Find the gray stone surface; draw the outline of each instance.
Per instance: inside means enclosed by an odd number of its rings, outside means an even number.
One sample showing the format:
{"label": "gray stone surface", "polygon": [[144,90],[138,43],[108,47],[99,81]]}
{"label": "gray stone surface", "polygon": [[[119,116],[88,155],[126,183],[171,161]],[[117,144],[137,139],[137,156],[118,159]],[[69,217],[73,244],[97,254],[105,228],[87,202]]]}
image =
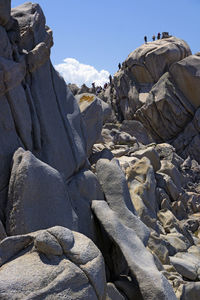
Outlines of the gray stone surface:
{"label": "gray stone surface", "polygon": [[[79,233],[73,232],[63,227],[58,226],[49,229],[31,233],[28,237],[27,235],[15,237],[9,237],[0,243],[0,249],[1,257],[4,257],[6,252],[8,262],[0,267],[0,298],[5,299],[72,299],[76,300],[89,299],[93,300],[98,299],[105,300],[106,286],[104,264],[103,258],[100,252],[94,244],[90,240]],[[13,250],[13,246],[18,249]]]}
{"label": "gray stone surface", "polygon": [[175,37],[171,37],[166,39],[158,40],[154,42],[149,42],[146,44],[144,44],[131,53],[126,60],[125,63],[131,71],[131,72],[138,82],[143,83],[151,83],[155,82],[159,79],[169,66],[176,62],[181,60],[192,53],[189,47],[186,42],[182,40]]}
{"label": "gray stone surface", "polygon": [[183,129],[186,124],[191,120],[195,112],[194,107],[183,94],[174,84],[172,79],[169,74],[170,73],[165,73],[153,87],[145,103],[141,108],[136,111],[135,115],[136,119],[140,121],[152,135],[156,142],[160,142],[167,141],[171,139],[176,137]]}
{"label": "gray stone surface", "polygon": [[99,139],[104,121],[108,118],[111,113],[111,108],[110,110],[109,105],[104,102],[93,94],[85,93],[81,93],[83,94],[76,95],[76,99],[79,105],[83,119],[85,123],[86,130],[87,146],[87,151],[89,154],[94,143]]}
{"label": "gray stone surface", "polygon": [[170,69],[170,73],[172,74],[174,80],[179,88],[195,108],[198,108],[200,104],[199,97],[200,90],[199,86],[200,80],[199,72],[200,64],[200,56],[196,55],[190,55],[190,56],[172,65]]}
{"label": "gray stone surface", "polygon": [[14,235],[23,234],[57,225],[65,226],[71,229],[76,229],[76,215],[72,207],[69,195],[62,178],[58,171],[37,159],[33,154],[20,148],[15,152],[9,187],[7,210],[6,231],[9,235]]}
{"label": "gray stone surface", "polygon": [[200,292],[200,282],[192,282],[185,284],[183,287],[182,293],[180,299],[183,300],[197,300],[199,298]]}
{"label": "gray stone surface", "polygon": [[125,300],[125,299],[121,293],[120,295],[120,293],[113,283],[110,283],[110,281],[107,285],[107,296],[106,300]]}
{"label": "gray stone surface", "polygon": [[[33,144],[33,149],[28,148],[38,157],[65,175],[66,178],[72,175],[78,168],[84,164],[86,156],[85,134],[83,130],[83,123],[78,106],[72,94],[68,89],[64,81],[55,70],[48,59],[49,55],[49,48],[53,45],[52,38],[52,33],[50,29],[45,26],[45,18],[39,5],[28,2],[16,8],[12,9],[12,16],[17,19],[20,27],[20,32],[23,34],[19,44],[20,48],[26,50],[26,61],[29,74],[26,84],[26,90],[29,96],[29,108],[33,127],[36,141],[41,141]],[[29,26],[26,25],[28,21]]]}
{"label": "gray stone surface", "polygon": [[81,171],[76,175],[72,177],[70,181],[68,182],[67,187],[72,203],[73,208],[78,218],[77,221],[78,221],[77,230],[83,234],[90,238],[94,241],[95,239],[95,226],[91,209],[91,204],[92,200],[104,200],[104,195],[102,191],[99,183],[96,176],[89,170],[86,169]]}
{"label": "gray stone surface", "polygon": [[178,273],[179,273],[184,277],[190,280],[195,281],[197,277],[197,270],[195,264],[190,261],[185,260],[184,258],[174,257],[170,257],[170,261],[173,266],[174,266]]}
{"label": "gray stone surface", "polygon": [[149,235],[149,231],[147,227],[139,218],[136,214],[135,209],[132,203],[125,176],[117,162],[113,160],[111,161],[104,159],[100,159],[97,163],[96,168],[97,176],[100,183],[105,194],[106,200],[109,206],[117,215],[121,222],[130,228],[134,229],[136,233],[145,244],[147,243]]}
{"label": "gray stone surface", "polygon": [[156,299],[167,299],[171,300],[176,298],[172,288],[166,279],[157,269],[154,263],[152,255],[147,251],[142,242],[138,237],[134,230],[129,227],[125,225],[118,219],[117,214],[113,210],[109,208],[108,204],[104,201],[92,201],[92,208],[99,221],[109,236],[112,241],[118,245],[124,256],[127,262],[131,272],[136,278],[138,282],[140,290],[142,295],[145,300]]}
{"label": "gray stone surface", "polygon": [[[145,156],[137,161],[126,170],[126,175],[129,189],[132,201],[136,210],[142,221],[149,227],[159,232],[156,222],[158,208],[155,190],[156,186],[156,182],[153,168],[151,164],[149,159]],[[138,157],[141,154],[145,154],[140,151]]]}

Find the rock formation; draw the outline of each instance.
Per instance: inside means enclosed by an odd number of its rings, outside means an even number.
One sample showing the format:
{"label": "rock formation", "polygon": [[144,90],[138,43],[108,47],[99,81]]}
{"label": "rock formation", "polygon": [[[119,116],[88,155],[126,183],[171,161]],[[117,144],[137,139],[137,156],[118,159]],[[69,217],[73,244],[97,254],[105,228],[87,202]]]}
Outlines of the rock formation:
{"label": "rock formation", "polygon": [[192,55],[187,43],[173,36],[143,45],[130,54],[114,77],[112,83],[95,96],[95,89],[84,86],[80,89],[72,84],[67,86],[62,78],[54,69],[50,61],[50,49],[53,44],[51,29],[45,24],[45,18],[40,6],[29,2],[11,10],[10,0],[0,3],[0,139],[1,143],[0,184],[0,299],[24,299],[159,300],[197,300],[200,289],[200,159],[198,153],[200,143],[199,82],[200,65],[199,54]]}

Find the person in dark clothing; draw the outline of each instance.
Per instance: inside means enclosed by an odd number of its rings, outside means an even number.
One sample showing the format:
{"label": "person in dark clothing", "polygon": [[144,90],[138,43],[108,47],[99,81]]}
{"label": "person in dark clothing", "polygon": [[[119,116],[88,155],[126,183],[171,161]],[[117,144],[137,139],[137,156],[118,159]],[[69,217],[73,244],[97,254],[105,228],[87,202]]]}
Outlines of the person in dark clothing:
{"label": "person in dark clothing", "polygon": [[109,77],[110,85],[112,85],[112,76],[110,74]]}
{"label": "person in dark clothing", "polygon": [[153,35],[152,38],[153,41],[155,41],[155,35]]}
{"label": "person in dark clothing", "polygon": [[147,36],[144,36],[144,40],[146,44],[147,42]]}
{"label": "person in dark clothing", "polygon": [[159,34],[158,32],[157,39],[159,40],[161,36],[160,32]]}
{"label": "person in dark clothing", "polygon": [[121,63],[119,63],[118,65],[119,71],[121,68]]}

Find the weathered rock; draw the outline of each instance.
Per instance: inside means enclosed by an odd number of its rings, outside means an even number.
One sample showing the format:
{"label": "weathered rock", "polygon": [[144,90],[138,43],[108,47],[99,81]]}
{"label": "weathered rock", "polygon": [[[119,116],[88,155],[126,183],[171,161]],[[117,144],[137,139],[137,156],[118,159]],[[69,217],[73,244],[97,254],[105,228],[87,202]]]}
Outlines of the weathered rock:
{"label": "weathered rock", "polygon": [[134,230],[120,222],[115,212],[109,208],[108,204],[104,201],[92,201],[92,208],[95,214],[103,227],[108,234],[111,240],[113,240],[120,248],[128,264],[130,271],[137,280],[139,285],[140,290],[142,295],[145,300],[156,299],[176,299],[175,295],[170,285],[164,276],[158,271],[156,267],[152,256],[145,248],[142,242],[138,237]]}
{"label": "weathered rock", "polygon": [[170,261],[173,266],[174,266],[178,273],[179,273],[186,278],[194,281],[197,277],[196,267],[195,264],[190,261],[189,262],[183,258],[175,257],[170,257]]}
{"label": "weathered rock", "polygon": [[77,175],[73,176],[69,182],[68,181],[67,187],[72,203],[73,208],[78,218],[77,219],[78,224],[76,229],[81,233],[85,235],[95,241],[96,237],[95,236],[95,226],[91,209],[92,200],[104,200],[104,195],[102,191],[99,183],[96,176],[89,170],[81,170]]}
{"label": "weathered rock", "polygon": [[200,90],[199,86],[200,80],[199,72],[200,66],[200,56],[194,55],[190,55],[189,57],[185,58],[178,62],[177,62],[171,66],[170,71],[170,75],[171,73],[174,79],[174,80],[179,88],[195,108],[198,108],[200,105],[199,96]]}
{"label": "weathered rock", "polygon": [[197,300],[199,296],[200,292],[200,282],[192,282],[188,283],[184,285],[183,286],[182,294],[181,295],[180,299],[183,300]]}
{"label": "weathered rock", "polygon": [[36,230],[48,228],[55,225],[65,226],[72,229],[76,229],[77,218],[73,210],[70,199],[62,178],[58,171],[37,159],[29,151],[25,151],[21,148],[16,151],[13,160],[13,164],[9,188],[7,209],[6,232],[10,235],[16,235],[28,233]]}
{"label": "weathered rock", "polygon": [[104,121],[108,118],[111,113],[111,110],[107,104],[95,96],[95,95],[87,93],[82,93],[84,94],[76,95],[76,96],[86,127],[87,149],[88,154],[90,152],[93,145],[97,141],[100,136],[102,128]]}
{"label": "weathered rock", "polygon": [[182,93],[174,84],[169,74],[170,73],[165,73],[154,86],[149,94],[145,104],[141,108],[136,111],[135,115],[136,119],[140,121],[146,128],[151,134],[154,139],[158,142],[168,141],[169,140],[176,137],[183,129],[187,123],[191,120],[193,116],[195,111],[194,107]]}
{"label": "weathered rock", "polygon": [[145,128],[141,122],[134,120],[124,120],[121,125],[120,129],[128,133],[132,136],[134,136],[137,140],[139,142],[145,145],[149,144],[154,141],[152,139],[148,134],[148,132]]}
{"label": "weathered rock", "polygon": [[156,183],[153,168],[148,158],[144,157],[143,158],[135,162],[135,164],[131,166],[126,170],[128,185],[132,201],[137,212],[143,222],[148,226],[154,229],[154,230],[158,231],[156,222],[158,207],[156,199],[156,192],[155,194]]}
{"label": "weathered rock", "polygon": [[135,112],[141,105],[139,99],[139,95],[134,81],[134,77],[132,75],[130,71],[120,69],[115,75],[113,81],[117,96],[117,101],[116,106],[118,106],[118,110],[120,109],[121,112],[124,120],[130,120],[132,119]]}
{"label": "weathered rock", "polygon": [[125,300],[125,299],[122,294],[118,291],[114,284],[109,282],[107,285],[107,296],[106,300]]}
{"label": "weathered rock", "polygon": [[[106,288],[104,262],[101,253],[91,241],[80,233],[72,232],[65,228],[57,226],[49,229],[40,231],[25,235],[7,238],[0,243],[0,249],[1,257],[5,258],[10,260],[0,268],[0,297],[3,299],[44,299],[50,298],[55,299],[101,299],[105,299]],[[11,245],[15,246],[17,238],[18,248],[14,251],[10,249]],[[9,257],[6,251],[11,251]]]}
{"label": "weathered rock", "polygon": [[131,53],[126,60],[125,63],[130,70],[133,75],[139,83],[152,83],[158,81],[164,72],[165,73],[168,68],[174,63],[181,60],[187,56],[191,54],[191,50],[185,41],[179,39],[174,37],[158,40],[154,42],[150,42],[141,46]]}
{"label": "weathered rock", "polygon": [[97,176],[100,183],[105,194],[106,201],[107,201],[109,206],[117,215],[121,222],[130,228],[132,228],[145,244],[147,243],[149,235],[149,231],[147,227],[140,220],[136,214],[135,209],[132,203],[127,184],[126,179],[121,169],[116,161],[111,161],[104,159],[100,159],[97,163],[96,168]]}
{"label": "weathered rock", "polygon": [[144,149],[140,150],[139,150],[133,153],[133,157],[134,156],[140,159],[140,158],[145,157],[146,157],[150,160],[151,164],[153,167],[155,172],[159,170],[161,166],[160,159],[158,154],[156,150],[155,150],[153,146],[151,146]]}
{"label": "weathered rock", "polygon": [[24,49],[26,64],[29,73],[22,91],[20,93],[21,97],[25,91],[25,102],[27,100],[31,123],[33,130],[33,148],[25,147],[26,149],[30,150],[38,157],[62,173],[67,178],[71,176],[74,172],[84,165],[86,157],[86,149],[85,134],[83,130],[83,123],[78,106],[72,94],[66,86],[64,81],[54,69],[49,60],[47,60],[50,47],[52,46],[52,32],[45,24],[45,17],[39,5],[28,2],[16,8],[12,9],[12,16],[18,21],[20,29],[21,37],[19,45],[19,49]]}

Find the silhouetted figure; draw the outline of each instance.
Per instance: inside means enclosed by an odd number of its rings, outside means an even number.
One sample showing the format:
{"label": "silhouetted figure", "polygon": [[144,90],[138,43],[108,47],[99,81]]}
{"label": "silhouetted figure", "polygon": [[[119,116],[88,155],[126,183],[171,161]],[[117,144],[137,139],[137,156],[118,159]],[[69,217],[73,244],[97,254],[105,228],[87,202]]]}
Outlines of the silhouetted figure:
{"label": "silhouetted figure", "polygon": [[144,36],[144,40],[146,44],[147,42],[147,36]]}
{"label": "silhouetted figure", "polygon": [[104,90],[107,88],[108,84],[106,82],[104,85]]}
{"label": "silhouetted figure", "polygon": [[159,40],[161,36],[160,32],[159,34],[158,32],[157,39]]}
{"label": "silhouetted figure", "polygon": [[92,85],[92,93],[95,93],[95,82],[93,82]]}
{"label": "silhouetted figure", "polygon": [[118,65],[119,71],[121,68],[121,63],[119,63]]}
{"label": "silhouetted figure", "polygon": [[110,74],[109,77],[110,85],[112,85],[112,76]]}
{"label": "silhouetted figure", "polygon": [[153,35],[152,38],[153,41],[155,41],[155,35]]}

